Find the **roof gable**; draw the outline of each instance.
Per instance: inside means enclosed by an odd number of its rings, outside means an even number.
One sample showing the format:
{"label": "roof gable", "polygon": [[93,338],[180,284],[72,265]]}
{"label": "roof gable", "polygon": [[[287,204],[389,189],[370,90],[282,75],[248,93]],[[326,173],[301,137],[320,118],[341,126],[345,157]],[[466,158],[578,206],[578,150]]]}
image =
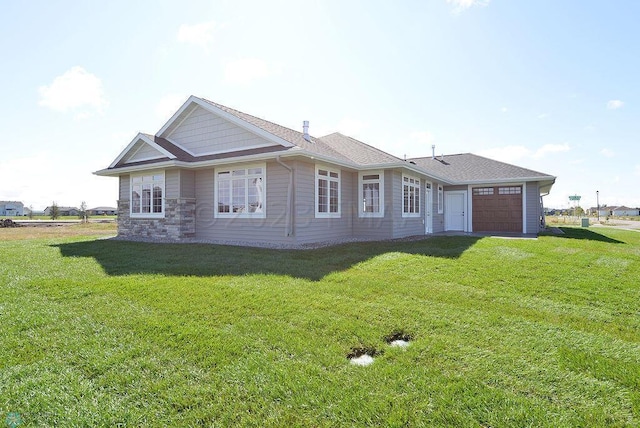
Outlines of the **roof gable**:
{"label": "roof gable", "polygon": [[118,165],[132,163],[164,159],[174,159],[177,157],[154,141],[154,137],[147,134],[139,133],[120,154],[112,163],[108,168],[113,168]]}
{"label": "roof gable", "polygon": [[[264,147],[270,145],[279,145],[283,147],[294,147],[293,143],[276,134],[272,133],[249,121],[244,116],[249,116],[209,101],[191,95],[182,106],[159,131],[156,135],[170,141],[195,156],[213,154],[219,152],[214,149],[190,150],[184,145],[190,145],[186,140],[190,138],[181,133],[181,128],[197,128],[188,130],[187,133],[198,134],[198,129],[205,134],[213,130],[216,126],[226,122],[254,136],[262,139],[264,141],[250,143],[242,147],[232,147],[236,149],[249,149],[257,146]],[[238,130],[221,130],[220,135],[224,137]]]}

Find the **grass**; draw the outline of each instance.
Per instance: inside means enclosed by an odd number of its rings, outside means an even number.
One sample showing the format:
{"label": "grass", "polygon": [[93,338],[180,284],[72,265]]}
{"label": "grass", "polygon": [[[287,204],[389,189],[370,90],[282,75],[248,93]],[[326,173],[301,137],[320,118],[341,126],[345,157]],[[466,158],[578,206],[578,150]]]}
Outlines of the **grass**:
{"label": "grass", "polygon": [[[113,232],[105,224],[58,227],[58,233],[18,238],[27,228],[0,231],[0,411],[19,413],[23,426],[364,426],[640,426],[640,232],[565,228],[566,235],[524,240],[466,237],[436,237],[417,242],[361,243],[308,251],[281,251],[202,245],[157,245],[95,239]],[[373,365],[359,368],[348,363],[347,355],[361,348],[377,352]],[[385,341],[398,334],[412,339],[408,348],[392,348]]]}

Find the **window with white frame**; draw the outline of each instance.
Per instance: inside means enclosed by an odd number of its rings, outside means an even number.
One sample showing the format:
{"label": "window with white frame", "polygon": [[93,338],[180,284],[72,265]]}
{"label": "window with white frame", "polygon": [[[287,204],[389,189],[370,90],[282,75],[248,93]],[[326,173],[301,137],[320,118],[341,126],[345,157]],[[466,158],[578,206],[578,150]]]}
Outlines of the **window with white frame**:
{"label": "window with white frame", "polygon": [[217,168],[215,171],[215,204],[216,208],[215,213],[215,217],[252,217],[265,218],[265,196],[266,166],[262,164],[238,168]]}
{"label": "window with white frame", "polygon": [[403,217],[419,216],[420,212],[420,179],[410,176],[403,175],[403,209],[402,213]]}
{"label": "window with white frame", "polygon": [[384,179],[383,172],[374,171],[376,172],[360,172],[359,177],[360,200],[359,207],[359,215],[362,217],[384,217]]}
{"label": "window with white frame", "polygon": [[437,201],[438,205],[438,213],[441,214],[444,212],[444,200],[443,187],[440,185],[438,185]]}
{"label": "window with white frame", "polygon": [[517,194],[521,194],[522,192],[522,187],[520,186],[512,186],[510,187],[499,187],[499,194],[502,195]]}
{"label": "window with white frame", "polygon": [[143,175],[131,175],[131,188],[130,211],[132,217],[160,217],[164,215],[164,199],[165,179],[164,172],[156,172]]}
{"label": "window with white frame", "polygon": [[340,217],[341,210],[340,207],[340,171],[318,166],[316,169],[316,217]]}

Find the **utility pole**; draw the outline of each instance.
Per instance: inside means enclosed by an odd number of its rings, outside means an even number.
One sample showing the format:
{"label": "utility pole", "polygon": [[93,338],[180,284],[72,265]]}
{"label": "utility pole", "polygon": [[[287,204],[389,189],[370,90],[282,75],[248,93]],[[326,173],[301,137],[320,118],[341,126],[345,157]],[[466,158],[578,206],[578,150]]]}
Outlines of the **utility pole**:
{"label": "utility pole", "polygon": [[598,223],[600,222],[600,218],[599,211],[600,207],[599,200],[599,192],[597,189],[596,193],[597,197],[597,219]]}

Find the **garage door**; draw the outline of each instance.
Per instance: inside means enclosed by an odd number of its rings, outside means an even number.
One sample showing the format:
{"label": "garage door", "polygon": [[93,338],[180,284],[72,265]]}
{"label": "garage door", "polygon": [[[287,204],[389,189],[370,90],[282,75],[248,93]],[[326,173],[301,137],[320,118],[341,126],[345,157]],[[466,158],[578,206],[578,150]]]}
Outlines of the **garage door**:
{"label": "garage door", "polygon": [[473,188],[472,203],[472,220],[473,231],[478,232],[523,232],[523,225],[522,186],[498,186],[494,187],[483,187]]}

